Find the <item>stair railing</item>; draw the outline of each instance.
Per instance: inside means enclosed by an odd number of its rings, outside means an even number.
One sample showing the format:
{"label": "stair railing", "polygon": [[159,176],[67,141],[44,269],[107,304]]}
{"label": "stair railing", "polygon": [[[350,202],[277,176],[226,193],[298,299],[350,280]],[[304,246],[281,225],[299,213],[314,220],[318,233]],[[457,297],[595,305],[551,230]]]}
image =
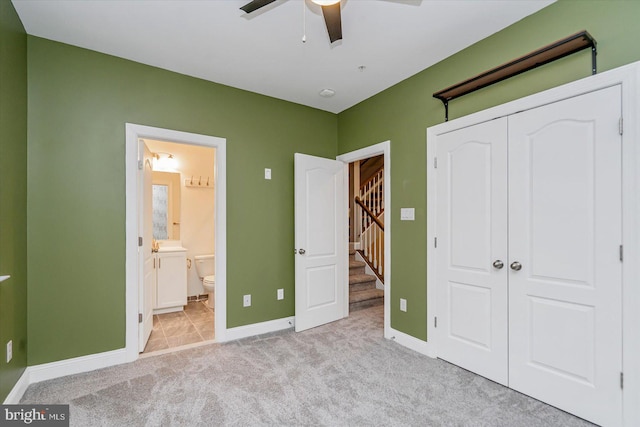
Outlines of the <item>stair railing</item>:
{"label": "stair railing", "polygon": [[362,202],[366,205],[373,214],[374,217],[378,217],[382,212],[384,208],[384,200],[383,195],[384,185],[384,169],[382,168],[375,173],[364,183],[360,186],[359,197]]}
{"label": "stair railing", "polygon": [[360,247],[366,261],[379,278],[384,284],[384,223],[379,219],[383,214],[375,215],[374,213],[360,197],[355,197],[356,208],[357,212],[357,218],[362,218],[362,227],[360,237]]}

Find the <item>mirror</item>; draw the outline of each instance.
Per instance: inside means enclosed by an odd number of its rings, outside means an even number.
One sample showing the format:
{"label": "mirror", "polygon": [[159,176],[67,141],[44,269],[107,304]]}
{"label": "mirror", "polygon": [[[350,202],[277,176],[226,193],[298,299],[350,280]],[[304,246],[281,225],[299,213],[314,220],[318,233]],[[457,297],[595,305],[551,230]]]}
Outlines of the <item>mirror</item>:
{"label": "mirror", "polygon": [[153,238],[157,240],[180,240],[180,173],[154,171],[152,174],[152,198]]}

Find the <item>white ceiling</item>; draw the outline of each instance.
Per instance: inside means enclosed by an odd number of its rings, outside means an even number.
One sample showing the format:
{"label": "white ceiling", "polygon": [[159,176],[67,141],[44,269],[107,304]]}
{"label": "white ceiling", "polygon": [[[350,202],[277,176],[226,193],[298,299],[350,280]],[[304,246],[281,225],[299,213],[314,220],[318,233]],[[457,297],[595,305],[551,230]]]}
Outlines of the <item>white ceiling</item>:
{"label": "white ceiling", "polygon": [[[307,0],[279,0],[249,15],[239,9],[247,0],[12,0],[27,32],[33,35],[101,52],[223,84],[336,113],[340,112],[409,77],[462,49],[551,4],[554,0],[342,0],[343,40],[330,45],[320,7]],[[336,92],[332,98],[322,98],[318,92],[328,87]],[[306,43],[302,42],[303,24],[306,20]]]}

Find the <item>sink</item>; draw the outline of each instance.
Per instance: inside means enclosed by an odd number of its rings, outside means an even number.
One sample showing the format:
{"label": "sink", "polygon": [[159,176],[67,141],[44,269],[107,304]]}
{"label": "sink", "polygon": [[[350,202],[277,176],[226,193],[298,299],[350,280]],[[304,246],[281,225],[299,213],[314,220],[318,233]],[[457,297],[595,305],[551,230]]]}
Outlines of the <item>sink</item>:
{"label": "sink", "polygon": [[169,252],[174,252],[187,251],[187,249],[181,246],[160,246],[158,252],[162,253]]}
{"label": "sink", "polygon": [[159,247],[158,252],[174,252],[187,251],[187,249],[183,247],[182,246],[181,240],[163,240],[159,241]]}

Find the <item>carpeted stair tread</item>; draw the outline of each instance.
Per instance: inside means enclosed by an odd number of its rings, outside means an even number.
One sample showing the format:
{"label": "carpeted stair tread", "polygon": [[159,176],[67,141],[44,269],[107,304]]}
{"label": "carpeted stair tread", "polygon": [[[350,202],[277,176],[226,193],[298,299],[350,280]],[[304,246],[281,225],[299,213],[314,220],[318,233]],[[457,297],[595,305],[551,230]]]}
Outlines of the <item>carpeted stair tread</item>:
{"label": "carpeted stair tread", "polygon": [[349,307],[350,311],[353,311],[366,308],[382,305],[384,304],[384,291],[379,289],[374,288],[372,289],[362,290],[360,291],[350,292],[349,301]]}
{"label": "carpeted stair tread", "polygon": [[374,282],[376,281],[376,277],[372,275],[366,274],[351,274],[353,275],[349,275],[349,284],[364,283],[373,281]]}
{"label": "carpeted stair tread", "polygon": [[366,263],[362,261],[352,260],[350,260],[349,263],[349,267],[350,269],[357,268],[365,267]]}
{"label": "carpeted stair tread", "polygon": [[349,309],[352,311],[382,305],[384,302],[384,291],[377,289],[376,286],[377,277],[373,275],[365,273],[366,262],[355,259],[356,250],[350,248],[349,253]]}
{"label": "carpeted stair tread", "polygon": [[384,291],[376,288],[365,290],[360,291],[352,292],[351,291],[349,299],[350,303],[354,303],[372,299],[383,298],[384,296]]}

